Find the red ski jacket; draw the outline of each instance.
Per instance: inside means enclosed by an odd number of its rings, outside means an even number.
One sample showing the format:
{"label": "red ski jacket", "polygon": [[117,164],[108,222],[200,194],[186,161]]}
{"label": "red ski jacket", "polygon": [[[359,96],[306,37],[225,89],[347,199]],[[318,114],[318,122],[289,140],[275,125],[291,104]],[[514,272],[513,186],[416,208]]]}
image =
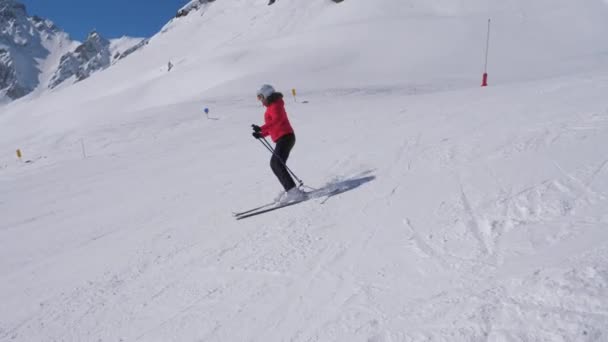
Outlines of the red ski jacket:
{"label": "red ski jacket", "polygon": [[283,98],[279,98],[268,105],[264,116],[265,124],[261,128],[261,134],[265,137],[270,135],[271,139],[275,142],[282,137],[288,134],[293,134],[294,131],[288,119],[286,111],[285,110]]}

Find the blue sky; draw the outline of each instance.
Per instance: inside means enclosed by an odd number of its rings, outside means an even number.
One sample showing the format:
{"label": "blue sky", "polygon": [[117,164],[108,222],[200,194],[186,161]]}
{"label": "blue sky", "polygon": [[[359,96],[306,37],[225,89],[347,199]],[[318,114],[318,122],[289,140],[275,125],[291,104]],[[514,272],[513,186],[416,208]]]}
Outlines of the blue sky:
{"label": "blue sky", "polygon": [[123,35],[138,37],[148,37],[158,32],[163,25],[173,17],[179,8],[186,4],[190,0],[18,0],[26,5],[29,16],[37,15],[51,20],[69,34],[74,39],[83,41],[92,29],[96,29],[104,38],[117,38]]}

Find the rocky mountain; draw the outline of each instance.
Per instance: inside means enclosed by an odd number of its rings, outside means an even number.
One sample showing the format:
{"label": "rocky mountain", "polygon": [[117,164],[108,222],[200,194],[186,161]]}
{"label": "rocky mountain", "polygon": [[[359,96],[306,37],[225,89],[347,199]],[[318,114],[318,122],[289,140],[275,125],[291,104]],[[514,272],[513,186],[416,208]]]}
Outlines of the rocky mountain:
{"label": "rocky mountain", "polygon": [[41,92],[65,84],[81,81],[96,72],[105,69],[117,61],[129,55],[146,44],[147,40],[136,38],[125,37],[113,40],[108,40],[95,31],[91,32],[85,41],[81,43],[70,38],[68,34],[55,25],[52,21],[36,16],[28,15],[25,5],[15,0],[0,0],[0,103],[6,103],[24,96],[33,92]]}
{"label": "rocky mountain", "polygon": [[216,1],[214,0],[192,0],[187,4],[177,11],[176,18],[186,16],[191,12],[197,10],[202,6],[208,3]]}
{"label": "rocky mountain", "polygon": [[68,80],[72,79],[76,82],[86,79],[92,74],[106,68],[115,62],[129,55],[146,44],[147,40],[125,37],[113,40],[108,40],[103,37],[97,32],[93,31],[88,36],[86,40],[72,51],[68,52],[61,57],[59,65],[49,82],[48,87],[52,89]]}

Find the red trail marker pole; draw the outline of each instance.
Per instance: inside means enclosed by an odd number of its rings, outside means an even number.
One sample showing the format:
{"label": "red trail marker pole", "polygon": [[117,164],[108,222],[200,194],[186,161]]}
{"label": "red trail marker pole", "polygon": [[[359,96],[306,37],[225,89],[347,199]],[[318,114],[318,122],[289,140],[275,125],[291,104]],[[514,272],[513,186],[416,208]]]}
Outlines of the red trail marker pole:
{"label": "red trail marker pole", "polygon": [[480,86],[484,87],[488,86],[487,80],[488,80],[487,66],[488,66],[489,45],[490,41],[490,31],[491,19],[488,19],[488,27],[487,36],[486,49],[485,60],[484,71],[482,81],[482,85]]}

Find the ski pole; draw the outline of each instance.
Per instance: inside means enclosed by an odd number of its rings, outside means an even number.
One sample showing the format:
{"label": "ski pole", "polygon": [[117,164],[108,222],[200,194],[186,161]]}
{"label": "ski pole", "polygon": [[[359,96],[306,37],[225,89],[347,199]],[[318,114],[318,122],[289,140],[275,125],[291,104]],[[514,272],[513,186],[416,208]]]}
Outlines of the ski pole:
{"label": "ski pole", "polygon": [[260,139],[258,139],[271,153],[272,154],[276,157],[292,176],[296,179],[299,184],[300,187],[304,186],[304,185],[303,181],[296,176],[293,172],[286,164],[283,160],[275,151],[267,140],[263,137]]}

